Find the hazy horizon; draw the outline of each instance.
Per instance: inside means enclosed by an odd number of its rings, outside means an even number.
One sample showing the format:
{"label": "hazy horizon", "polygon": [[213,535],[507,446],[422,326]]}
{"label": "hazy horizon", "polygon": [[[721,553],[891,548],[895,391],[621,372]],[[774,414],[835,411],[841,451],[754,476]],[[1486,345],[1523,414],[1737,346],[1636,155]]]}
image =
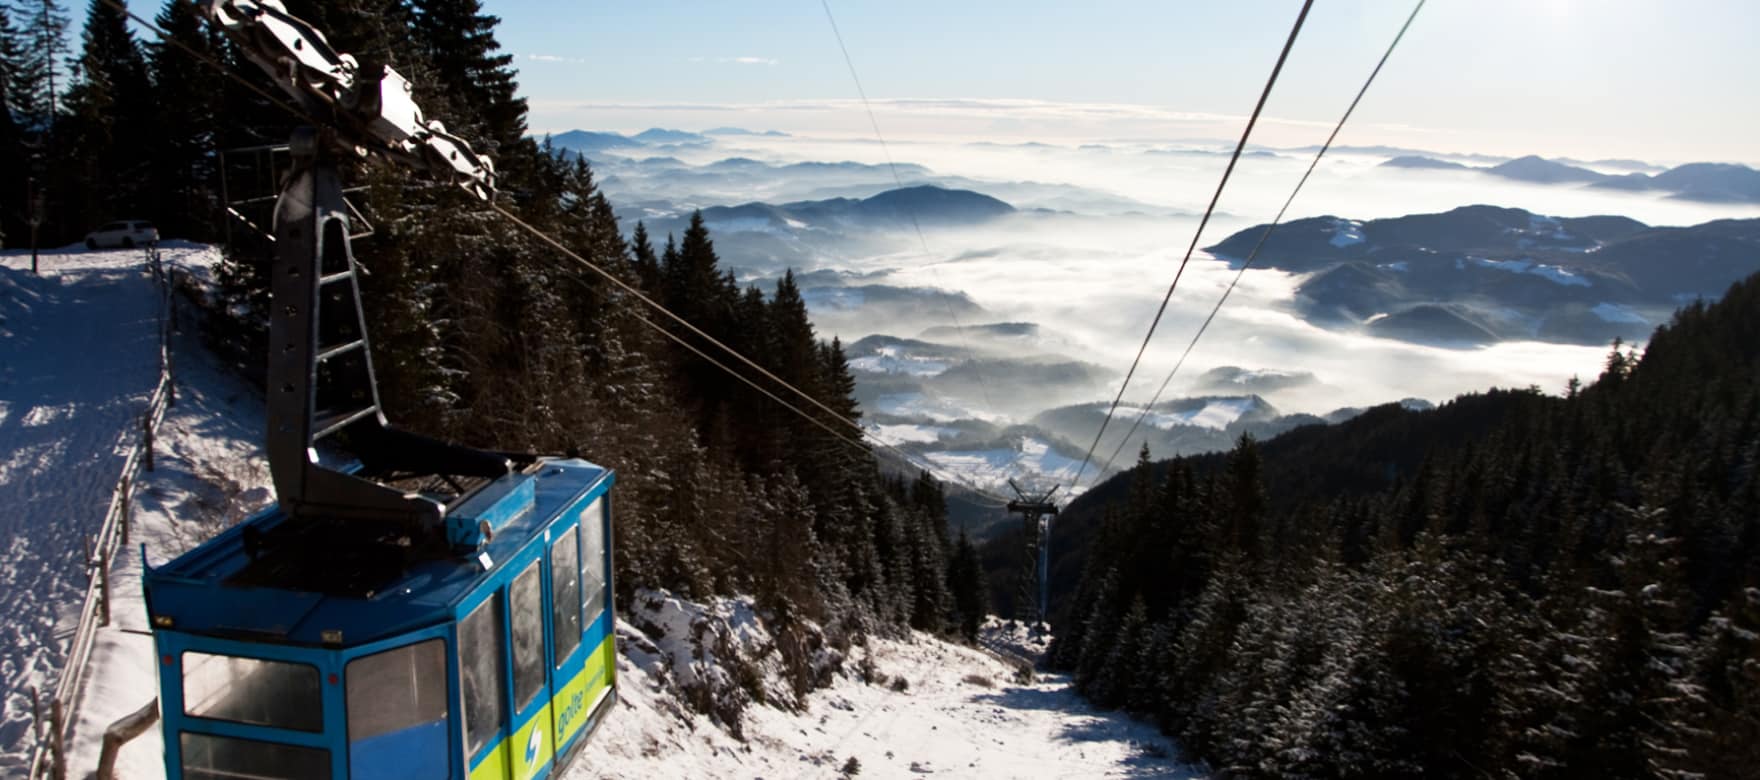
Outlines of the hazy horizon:
{"label": "hazy horizon", "polygon": [[[1753,137],[1760,124],[1760,102],[1749,99],[1760,53],[1748,40],[1760,24],[1760,6],[1733,0],[1697,0],[1681,3],[1492,0],[1473,4],[1430,3],[1421,13],[1339,142],[1405,146],[1458,154],[1760,163]],[[1234,139],[1258,94],[1301,3],[1285,0],[1209,5],[1121,2],[1072,6],[1047,1],[949,4],[906,0],[891,4],[833,3],[837,24],[887,140]],[[586,7],[564,16],[533,0],[487,0],[484,10],[502,17],[497,37],[520,71],[520,93],[530,101],[533,131],[735,125],[789,132],[871,135],[872,129],[820,4],[680,6],[669,3]],[[1318,3],[1309,16],[1253,140],[1276,147],[1320,143],[1412,8],[1408,3]]]}

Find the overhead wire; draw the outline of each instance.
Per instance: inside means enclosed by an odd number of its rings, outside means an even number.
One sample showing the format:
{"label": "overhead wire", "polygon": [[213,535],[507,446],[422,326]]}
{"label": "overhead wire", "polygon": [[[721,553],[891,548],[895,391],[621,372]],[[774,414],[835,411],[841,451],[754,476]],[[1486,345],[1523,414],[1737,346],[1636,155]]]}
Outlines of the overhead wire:
{"label": "overhead wire", "polygon": [[1071,486],[1079,484],[1136,371],[1145,353],[1200,240],[1204,229],[1213,213],[1275,84],[1314,1],[1304,0],[1303,5],[1248,121],[1188,247],[1164,296],[1125,377],[1079,467]]}
{"label": "overhead wire", "polygon": [[324,124],[302,108],[293,105],[249,80],[208,55],[171,36],[154,22],[132,11],[120,0],[100,0],[105,4],[122,13],[132,20],[156,34],[162,42],[173,46],[231,79],[285,111],[316,126]]}
{"label": "overhead wire", "polygon": [[1256,257],[1280,223],[1295,199],[1337,137],[1423,7],[1425,0],[1419,0],[1349,105],[1272,221],[1266,227],[1234,276],[1192,338],[1149,402],[1143,408],[1125,435],[1097,473],[1103,474],[1111,467],[1170,384]]}
{"label": "overhead wire", "polygon": [[[891,175],[899,189],[904,189],[904,184],[888,145],[881,131],[877,118],[838,26],[828,0],[821,0],[822,7],[856,89]],[[971,367],[977,380],[987,408],[993,413],[997,411],[986,381],[962,324],[949,299],[943,296],[943,302],[950,320],[956,329],[962,348],[974,355]],[[915,211],[907,205],[906,212],[925,256],[931,254]],[[936,262],[925,265],[935,278],[936,284],[940,286],[940,277]]]}
{"label": "overhead wire", "polygon": [[[488,201],[489,208],[564,255],[602,276],[640,301],[774,382],[858,431],[865,438],[872,438],[876,444],[901,454],[896,448],[872,435],[858,423],[843,416],[822,402],[784,380],[652,299],[610,272],[575,253],[560,242],[493,201]],[[272,95],[217,61],[170,37],[165,30],[132,12],[118,0],[100,0],[105,4],[117,9],[158,36],[161,41],[177,46],[211,68],[249,88],[286,112],[315,126],[325,124],[304,111]],[[1006,499],[938,473],[934,469],[907,457],[907,462],[947,482],[993,502],[1006,503]],[[710,361],[740,380],[752,384],[750,379],[718,362]],[[817,424],[824,422],[789,403],[787,407]],[[677,336],[646,317],[640,319],[669,337]],[[845,438],[846,442],[862,446]]]}
{"label": "overhead wire", "polygon": [[[646,305],[766,378],[791,392],[838,420],[851,426],[864,437],[874,438],[875,443],[899,453],[895,448],[872,435],[857,422],[844,416],[821,401],[777,376],[730,346],[710,335],[680,315],[673,312],[615,274],[588,260],[499,204],[489,202],[491,209],[570,259],[594,272]],[[711,362],[747,384],[753,384],[749,378],[716,361]],[[971,485],[960,486],[992,500],[1007,501]],[[676,335],[651,320],[642,319],[676,341]],[[789,403],[789,408],[817,423],[822,422]],[[909,461],[932,474],[934,470],[914,461]],[[943,480],[961,485],[957,480]]]}
{"label": "overhead wire", "polygon": [[[859,439],[854,439],[820,419],[813,416],[742,374],[727,366],[677,334],[637,314],[638,319],[656,329],[670,340],[744,383],[773,401],[801,416],[840,440],[857,447],[866,447]],[[875,439],[875,444],[913,464],[908,454],[889,443]],[[1003,500],[998,497],[984,495],[993,500]]]}

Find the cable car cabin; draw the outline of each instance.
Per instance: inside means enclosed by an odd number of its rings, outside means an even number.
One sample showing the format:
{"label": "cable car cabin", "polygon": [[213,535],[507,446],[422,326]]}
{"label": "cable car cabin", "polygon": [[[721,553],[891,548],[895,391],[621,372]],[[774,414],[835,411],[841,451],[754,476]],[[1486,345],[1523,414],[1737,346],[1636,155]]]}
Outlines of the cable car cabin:
{"label": "cable car cabin", "polygon": [[566,763],[615,700],[615,655],[610,597],[610,494],[614,473],[580,459],[551,459],[495,479],[460,501],[445,517],[449,543],[432,552],[412,552],[409,539],[368,538],[360,523],[295,520],[274,506],[145,576],[146,597],[158,653],[167,776],[175,780],[261,779],[520,780],[546,776]]}

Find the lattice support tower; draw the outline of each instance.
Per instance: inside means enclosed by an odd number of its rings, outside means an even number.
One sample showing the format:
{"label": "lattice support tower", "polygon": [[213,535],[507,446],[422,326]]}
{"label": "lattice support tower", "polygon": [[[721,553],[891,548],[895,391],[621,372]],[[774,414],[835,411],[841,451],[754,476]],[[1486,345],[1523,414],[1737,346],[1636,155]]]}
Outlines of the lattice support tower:
{"label": "lattice support tower", "polygon": [[1050,500],[1060,485],[1042,493],[1028,493],[1012,480],[1008,483],[1018,497],[1006,505],[1011,514],[1022,514],[1024,547],[1014,611],[1016,619],[1031,625],[1038,625],[1044,621],[1048,603],[1048,536],[1050,519],[1058,514],[1058,506]]}

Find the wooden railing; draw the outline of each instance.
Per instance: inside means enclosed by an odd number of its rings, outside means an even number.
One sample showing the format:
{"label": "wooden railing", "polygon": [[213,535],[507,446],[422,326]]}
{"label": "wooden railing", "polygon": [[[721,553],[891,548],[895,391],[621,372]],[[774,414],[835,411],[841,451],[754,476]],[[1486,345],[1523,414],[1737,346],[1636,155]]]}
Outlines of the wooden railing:
{"label": "wooden railing", "polygon": [[[154,279],[160,295],[158,381],[138,425],[138,438],[126,457],[106,513],[95,537],[88,537],[84,572],[89,582],[78,614],[78,623],[57,684],[47,703],[47,713],[39,696],[33,696],[39,740],[31,758],[29,779],[49,778],[65,780],[68,773],[66,750],[74,708],[85,681],[86,669],[98,629],[109,625],[111,618],[111,568],[117,554],[129,541],[133,492],[141,470],[153,471],[154,440],[167,408],[175,404],[175,391],[172,379],[171,338],[175,321],[173,283],[156,246],[147,248],[147,266]],[[46,717],[48,725],[44,729],[41,722]]]}

